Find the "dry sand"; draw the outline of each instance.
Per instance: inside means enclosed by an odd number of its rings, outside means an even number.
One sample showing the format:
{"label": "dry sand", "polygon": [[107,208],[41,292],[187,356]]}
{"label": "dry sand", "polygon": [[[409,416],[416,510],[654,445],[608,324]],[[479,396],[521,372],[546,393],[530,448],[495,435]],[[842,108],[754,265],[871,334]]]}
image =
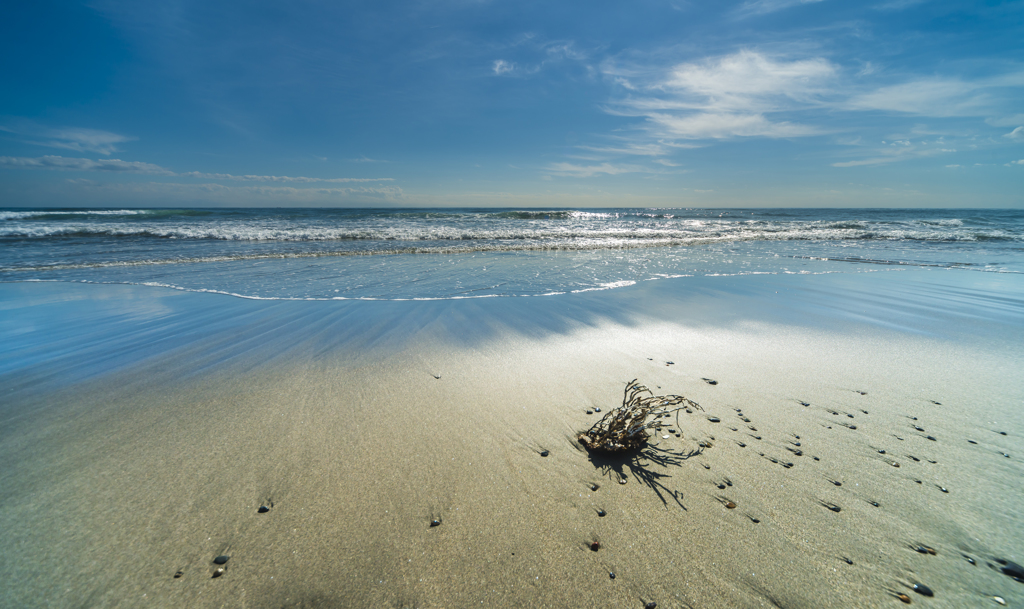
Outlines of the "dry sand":
{"label": "dry sand", "polygon": [[[898,607],[903,593],[916,605],[934,607],[1024,606],[1024,585],[1001,572],[997,559],[1024,563],[1022,326],[1020,293],[967,307],[963,299],[986,292],[975,277],[906,273],[898,280],[867,277],[741,278],[654,282],[613,292],[559,297],[435,302],[259,302],[135,286],[2,285],[3,336],[18,344],[4,352],[0,391],[10,399],[0,409],[0,531],[0,605],[11,607],[640,607]],[[620,461],[591,459],[573,437],[620,401],[625,383],[635,377],[659,394],[683,394],[707,411],[683,414],[640,455]],[[217,555],[230,555],[223,575],[213,579]],[[932,598],[911,591],[915,582],[932,589]]]}

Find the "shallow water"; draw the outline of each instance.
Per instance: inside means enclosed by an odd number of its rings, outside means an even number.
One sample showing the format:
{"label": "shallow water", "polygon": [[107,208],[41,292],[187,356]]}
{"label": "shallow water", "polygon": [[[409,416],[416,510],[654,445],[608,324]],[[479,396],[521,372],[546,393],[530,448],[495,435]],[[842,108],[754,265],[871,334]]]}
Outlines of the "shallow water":
{"label": "shallow water", "polygon": [[672,209],[556,210],[279,210],[234,209],[223,210],[0,210],[0,281],[49,280],[158,285],[193,291],[219,292],[251,298],[290,299],[437,299],[502,296],[533,296],[618,288],[649,280],[686,276],[848,273],[911,268],[951,268],[1004,273],[1024,273],[1024,212],[1000,210],[687,210]]}

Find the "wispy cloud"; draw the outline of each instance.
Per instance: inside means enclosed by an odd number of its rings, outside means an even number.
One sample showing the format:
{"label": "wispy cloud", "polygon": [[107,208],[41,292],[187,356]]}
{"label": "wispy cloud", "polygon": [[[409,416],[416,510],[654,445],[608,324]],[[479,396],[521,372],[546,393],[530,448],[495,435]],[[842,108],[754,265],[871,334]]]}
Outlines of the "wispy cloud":
{"label": "wispy cloud", "polygon": [[854,160],[831,163],[833,167],[842,168],[863,166],[880,165],[917,158],[927,157],[951,153],[955,153],[956,149],[948,147],[947,143],[940,139],[932,141],[913,142],[909,140],[901,140],[882,142],[880,147],[873,148],[868,152],[871,156]]}
{"label": "wispy cloud", "polygon": [[967,116],[984,116],[991,111],[992,101],[985,90],[987,88],[984,82],[968,82],[953,78],[931,78],[914,80],[907,82],[883,87],[864,93],[852,96],[844,105],[849,110],[877,110],[936,117]]}
{"label": "wispy cloud", "polygon": [[1019,126],[1009,133],[1003,135],[1003,137],[1015,141],[1024,141],[1024,126]]}
{"label": "wispy cloud", "polygon": [[586,64],[590,54],[577,48],[574,42],[565,40],[547,41],[531,34],[527,34],[520,37],[513,42],[501,47],[500,53],[516,56],[516,60],[502,58],[495,60],[491,63],[491,71],[494,75],[527,76],[537,74],[546,68],[569,62],[576,64]]}
{"label": "wispy cloud", "polygon": [[189,200],[228,205],[277,205],[281,203],[314,205],[363,202],[372,203],[400,203],[405,197],[403,190],[396,186],[339,188],[302,188],[275,186],[231,186],[215,183],[189,184],[173,182],[125,182],[121,183],[80,184],[79,186],[89,192],[101,193],[116,197],[136,197],[140,200],[170,200],[174,201]]}
{"label": "wispy cloud", "polygon": [[[642,85],[642,93],[631,95],[609,107],[609,112],[620,115],[644,117],[654,132],[670,138],[693,139],[725,139],[735,137],[764,137],[779,138],[815,135],[824,132],[820,128],[772,119],[769,114],[825,106],[837,71],[836,67],[823,58],[792,60],[771,57],[755,51],[742,50],[734,54],[673,66],[657,79]],[[612,67],[613,76],[619,76]]]}
{"label": "wispy cloud", "polygon": [[[609,61],[604,64],[603,73],[622,95],[604,108],[611,115],[642,118],[632,142],[623,146],[583,146],[587,151],[666,158],[680,142],[703,140],[709,142],[743,138],[800,138],[840,132],[864,125],[877,124],[878,117],[914,116],[938,119],[972,117],[984,118],[989,125],[1017,127],[1003,137],[1012,141],[1024,141],[1024,132],[1015,102],[1024,88],[1024,72],[1016,71],[973,79],[949,76],[909,77],[898,83],[887,70],[855,73],[823,57],[794,57],[747,49],[688,62],[664,65]],[[834,162],[835,167],[875,165],[948,152],[953,149],[940,138],[928,143],[921,137],[943,135],[941,128],[926,134],[915,131],[911,148],[857,146],[860,158]],[[793,4],[783,3],[755,3],[763,9]]]}
{"label": "wispy cloud", "polygon": [[49,155],[35,158],[25,157],[14,157],[6,156],[0,157],[0,166],[12,168],[46,169],[55,170],[78,171],[90,171],[158,175],[176,175],[175,173],[157,165],[143,162],[132,162],[115,159],[108,159],[94,160],[82,158],[71,158],[59,156]]}
{"label": "wispy cloud", "polygon": [[296,176],[250,175],[236,175],[224,173],[188,172],[178,173],[151,163],[122,161],[118,159],[105,159],[97,160],[47,155],[42,157],[0,157],[0,167],[76,171],[90,171],[170,176],[187,178],[256,182],[313,184],[320,183],[350,183],[394,181],[394,178],[387,177],[379,178],[320,178]]}
{"label": "wispy cloud", "polygon": [[492,69],[495,75],[499,75],[514,71],[515,67],[515,64],[504,60],[495,60],[493,63]]}
{"label": "wispy cloud", "polygon": [[800,5],[817,3],[824,0],[752,0],[745,3],[738,7],[735,12],[738,17],[747,17],[772,13]]}
{"label": "wispy cloud", "polygon": [[81,128],[50,128],[42,126],[30,121],[21,120],[12,124],[0,126],[0,131],[11,134],[26,143],[48,147],[65,149],[81,152],[92,152],[106,156],[118,151],[118,145],[136,139],[132,137],[101,130]]}
{"label": "wispy cloud", "polygon": [[182,177],[239,181],[297,183],[335,183],[392,181],[395,178],[316,178],[297,176],[249,175],[237,175],[222,173],[188,172],[173,174]]}
{"label": "wispy cloud", "polygon": [[606,175],[616,175],[628,173],[655,173],[655,171],[647,167],[636,165],[619,165],[608,163],[602,163],[598,165],[579,165],[563,162],[549,164],[544,170],[550,174],[559,176],[585,178]]}

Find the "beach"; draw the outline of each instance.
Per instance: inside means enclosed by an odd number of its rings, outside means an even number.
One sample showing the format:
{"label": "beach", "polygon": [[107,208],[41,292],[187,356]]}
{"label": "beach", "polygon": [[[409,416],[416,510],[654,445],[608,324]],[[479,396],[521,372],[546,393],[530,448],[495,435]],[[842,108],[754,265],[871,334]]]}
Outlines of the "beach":
{"label": "beach", "polygon": [[[1024,281],[1014,274],[915,270],[851,274],[690,277],[644,282],[619,289],[552,296],[413,301],[267,301],[146,286],[27,282],[1,284],[0,458],[5,498],[1,505],[3,606],[310,607],[570,607],[860,607],[901,606],[898,595],[926,607],[1022,606],[1024,585],[1003,572],[1024,561],[1024,523],[1021,516]],[[638,454],[621,460],[590,456],[575,438],[621,401],[625,384],[634,378],[658,395],[678,394],[698,402],[705,411],[681,412]]]}

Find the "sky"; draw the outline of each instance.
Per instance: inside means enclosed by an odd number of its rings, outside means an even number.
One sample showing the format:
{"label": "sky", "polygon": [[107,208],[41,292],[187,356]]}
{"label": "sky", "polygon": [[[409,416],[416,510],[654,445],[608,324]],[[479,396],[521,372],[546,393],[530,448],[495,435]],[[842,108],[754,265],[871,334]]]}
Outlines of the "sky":
{"label": "sky", "polygon": [[85,2],[41,0],[8,4],[0,28],[0,207],[309,207],[332,206],[594,207],[1024,207],[1024,2],[916,0],[562,1],[443,0],[354,2],[336,1],[100,0]]}

